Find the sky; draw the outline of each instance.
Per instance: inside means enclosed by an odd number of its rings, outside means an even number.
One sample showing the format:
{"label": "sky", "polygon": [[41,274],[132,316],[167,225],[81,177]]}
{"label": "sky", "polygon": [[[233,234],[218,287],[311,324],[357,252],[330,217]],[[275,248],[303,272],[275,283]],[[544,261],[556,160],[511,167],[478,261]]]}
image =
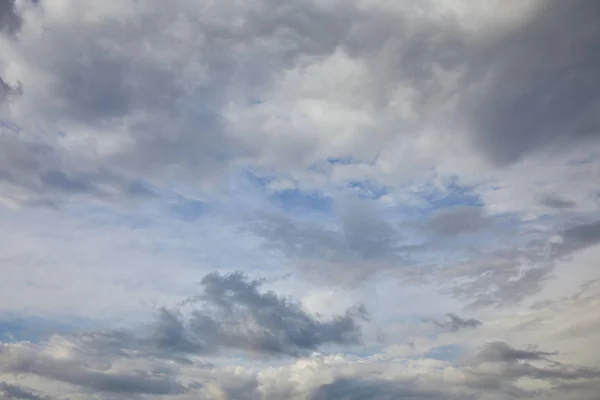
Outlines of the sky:
{"label": "sky", "polygon": [[593,0],[420,0],[0,0],[0,399],[11,400],[359,400],[599,400],[600,377],[600,2]]}

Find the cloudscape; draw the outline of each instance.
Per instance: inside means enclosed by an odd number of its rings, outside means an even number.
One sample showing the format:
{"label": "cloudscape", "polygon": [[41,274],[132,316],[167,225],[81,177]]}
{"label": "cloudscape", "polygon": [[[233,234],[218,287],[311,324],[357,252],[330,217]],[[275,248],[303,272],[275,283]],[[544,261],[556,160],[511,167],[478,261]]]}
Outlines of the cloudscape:
{"label": "cloudscape", "polygon": [[168,0],[0,0],[0,400],[363,400],[600,400],[600,2],[595,0]]}

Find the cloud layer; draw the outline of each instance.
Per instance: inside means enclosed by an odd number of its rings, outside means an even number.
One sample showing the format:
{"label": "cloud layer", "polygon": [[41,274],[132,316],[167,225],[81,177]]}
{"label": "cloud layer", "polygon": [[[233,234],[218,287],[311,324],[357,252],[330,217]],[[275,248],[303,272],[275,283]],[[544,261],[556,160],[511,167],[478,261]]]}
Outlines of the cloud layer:
{"label": "cloud layer", "polygon": [[600,255],[600,74],[600,8],[594,0],[505,2],[326,0],[174,1],[0,0],[0,305],[0,397],[10,399],[477,399],[596,400],[600,388],[598,290],[597,260]]}

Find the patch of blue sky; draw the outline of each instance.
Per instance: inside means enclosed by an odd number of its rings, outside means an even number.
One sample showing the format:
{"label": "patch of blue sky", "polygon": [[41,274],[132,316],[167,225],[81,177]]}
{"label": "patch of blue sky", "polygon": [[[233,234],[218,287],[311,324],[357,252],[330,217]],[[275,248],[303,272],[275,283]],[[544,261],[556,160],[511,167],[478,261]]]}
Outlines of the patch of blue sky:
{"label": "patch of blue sky", "polygon": [[458,362],[464,352],[461,346],[451,344],[449,345],[434,347],[427,352],[423,354],[423,357],[426,358],[454,363]]}
{"label": "patch of blue sky", "polygon": [[170,214],[171,215],[183,221],[194,221],[201,217],[205,213],[206,209],[206,204],[199,200],[191,199],[181,196],[167,206],[167,209]]}
{"label": "patch of blue sky", "polygon": [[347,157],[333,157],[327,158],[326,162],[329,164],[334,165],[345,165],[358,164],[362,164],[363,162],[356,159],[350,156],[345,156]]}
{"label": "patch of blue sky", "polygon": [[375,200],[379,199],[384,196],[389,194],[390,192],[388,188],[375,182],[371,181],[351,181],[347,183],[347,187],[355,191],[355,192],[361,199]]}
{"label": "patch of blue sky", "polygon": [[307,192],[296,189],[286,189],[281,191],[275,192],[267,197],[285,211],[309,211],[323,213],[328,213],[331,211],[333,203],[331,198],[316,191]]}
{"label": "patch of blue sky", "polygon": [[330,157],[313,163],[306,168],[310,171],[326,174],[331,171],[332,167],[337,166],[362,165],[373,165],[377,159],[377,157],[370,161],[363,160],[357,159],[351,156],[342,156],[338,157]]}
{"label": "patch of blue sky", "polygon": [[479,196],[474,193],[473,187],[469,186],[462,186],[455,182],[451,182],[444,190],[434,190],[425,194],[423,198],[428,204],[429,209],[434,210],[456,206],[464,205],[473,206],[482,206],[483,204]]}
{"label": "patch of blue sky", "polygon": [[270,190],[269,185],[273,182],[274,178],[267,176],[260,176],[250,171],[245,171],[244,175],[247,180],[254,188],[259,190],[259,195],[263,196],[265,200],[280,209],[287,212],[304,212],[328,214],[332,211],[333,204],[331,197],[319,191],[304,191],[298,188],[289,188],[281,190]]}
{"label": "patch of blue sky", "polygon": [[453,181],[443,189],[441,189],[432,184],[426,184],[414,194],[418,202],[410,204],[402,204],[393,208],[399,217],[405,217],[409,219],[421,219],[429,216],[440,210],[457,206],[483,206],[483,202],[475,192],[473,187],[460,185]]}
{"label": "patch of blue sky", "polygon": [[92,328],[94,324],[89,321],[79,318],[72,317],[58,320],[52,320],[44,318],[32,316],[19,316],[12,314],[0,314],[0,342],[17,342],[22,341],[37,342],[42,341],[55,334],[68,334]]}

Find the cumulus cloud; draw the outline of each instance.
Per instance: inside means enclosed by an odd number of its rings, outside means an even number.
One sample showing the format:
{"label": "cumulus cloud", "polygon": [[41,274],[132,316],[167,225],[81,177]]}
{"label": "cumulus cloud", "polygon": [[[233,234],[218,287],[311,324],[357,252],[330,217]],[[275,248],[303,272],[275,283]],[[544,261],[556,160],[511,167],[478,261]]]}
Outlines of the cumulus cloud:
{"label": "cumulus cloud", "polygon": [[[448,141],[435,133],[440,123],[461,129],[464,120],[477,149],[494,162],[505,164],[557,137],[581,137],[569,131],[594,131],[595,91],[578,80],[595,72],[593,15],[598,10],[585,2],[568,7],[559,2],[539,3],[520,24],[507,25],[503,31],[480,35],[479,41],[452,12],[427,3],[419,7],[405,4],[364,7],[352,1],[334,8],[310,2],[296,2],[293,8],[260,0],[251,8],[226,5],[197,7],[191,2],[180,0],[172,8],[153,2],[131,8],[120,5],[64,7],[49,2],[21,7],[25,22],[17,42],[9,45],[14,78],[45,88],[55,101],[49,101],[37,91],[26,94],[12,110],[17,121],[30,115],[59,122],[61,131],[70,138],[85,130],[93,147],[112,149],[98,158],[103,166],[152,180],[194,178],[197,184],[210,181],[232,165],[249,165],[256,171],[278,171],[278,175],[314,181],[316,172],[304,169],[332,158],[348,158],[373,163],[358,174],[383,179],[406,168],[436,163]],[[352,180],[353,165],[339,165],[327,174],[331,179]],[[546,108],[518,116],[527,107],[508,107],[520,101]],[[227,25],[220,23],[225,14],[244,23]],[[547,43],[559,43],[560,54],[548,50]],[[531,86],[530,102],[518,89]],[[465,145],[452,148],[480,155]],[[463,117],[452,120],[447,115],[456,111]],[[453,133],[455,143],[463,143],[460,133]],[[544,121],[547,115],[561,120],[554,123]],[[570,99],[568,108],[555,99]],[[43,36],[37,27],[41,23],[47,27]],[[560,67],[568,59],[569,74]],[[557,37],[570,37],[563,46]],[[392,153],[403,155],[392,160]],[[568,41],[579,43],[569,48]]]}
{"label": "cumulus cloud", "polygon": [[184,325],[181,317],[162,309],[157,322],[155,335],[152,339],[160,348],[177,351],[179,345],[183,346],[184,351],[212,352],[219,349],[238,349],[263,354],[281,354],[296,355],[317,350],[320,346],[328,344],[348,345],[355,344],[360,340],[360,329],[359,322],[366,314],[366,310],[361,306],[348,310],[344,316],[336,316],[330,321],[319,321],[301,309],[299,305],[278,296],[273,292],[260,292],[261,281],[250,280],[240,273],[236,273],[224,276],[214,273],[202,278],[203,294],[188,300],[197,307]]}
{"label": "cumulus cloud", "polygon": [[[572,294],[579,280],[593,282],[595,268],[575,259],[581,254],[596,254],[600,238],[598,177],[600,173],[599,99],[600,7],[592,1],[529,0],[506,2],[324,0],[174,1],[0,0],[0,228],[5,237],[0,259],[7,284],[0,288],[0,312],[21,317],[20,312],[77,321],[71,314],[83,314],[106,328],[82,332],[76,321],[65,325],[73,332],[29,343],[0,318],[0,329],[10,341],[0,345],[0,396],[11,398],[111,399],[156,396],[167,399],[398,398],[427,399],[594,398],[600,380],[596,351],[588,344],[598,340],[597,291],[588,288]],[[399,336],[386,335],[387,350],[374,337],[396,324],[412,326]],[[462,311],[422,324],[423,319],[465,307],[478,318],[462,318]],[[146,304],[166,304],[148,321],[141,314]],[[199,278],[199,294],[175,305]],[[477,354],[462,365],[458,353],[479,346]],[[256,280],[257,270],[287,279]],[[409,358],[395,355],[393,346],[411,348]]]}
{"label": "cumulus cloud", "polygon": [[360,321],[367,315],[363,306],[357,306],[346,311],[345,315],[335,316],[329,320],[320,320],[304,311],[299,305],[270,291],[263,292],[259,290],[263,282],[259,280],[251,280],[241,273],[225,275],[214,273],[204,277],[201,282],[203,293],[187,300],[182,304],[192,309],[187,311],[162,308],[156,313],[155,320],[139,333],[122,331],[88,334],[80,338],[81,343],[98,353],[111,353],[122,354],[128,350],[184,361],[191,355],[211,355],[225,351],[238,350],[261,356],[275,356],[282,355],[299,356],[308,354],[326,345],[357,345],[361,339]]}

